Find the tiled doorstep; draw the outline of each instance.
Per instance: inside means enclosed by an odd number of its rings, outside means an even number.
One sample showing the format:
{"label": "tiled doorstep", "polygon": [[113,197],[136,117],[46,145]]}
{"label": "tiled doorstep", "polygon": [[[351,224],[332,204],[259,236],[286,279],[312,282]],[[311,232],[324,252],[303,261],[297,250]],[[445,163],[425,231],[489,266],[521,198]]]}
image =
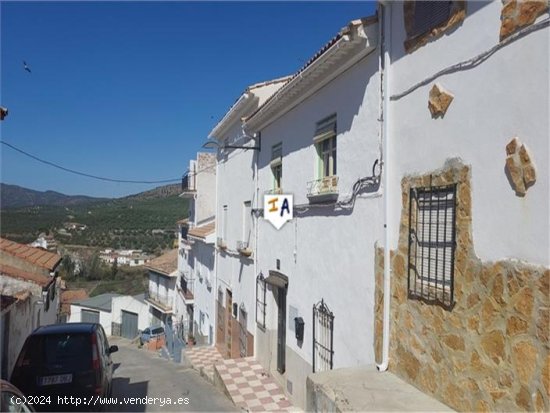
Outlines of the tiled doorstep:
{"label": "tiled doorstep", "polygon": [[223,360],[214,366],[214,371],[215,383],[221,387],[237,406],[246,411],[256,412],[271,411],[269,412],[280,411],[284,412],[293,411],[299,411],[299,409],[295,409],[283,392],[271,377],[267,375],[259,363],[253,357],[247,358]]}

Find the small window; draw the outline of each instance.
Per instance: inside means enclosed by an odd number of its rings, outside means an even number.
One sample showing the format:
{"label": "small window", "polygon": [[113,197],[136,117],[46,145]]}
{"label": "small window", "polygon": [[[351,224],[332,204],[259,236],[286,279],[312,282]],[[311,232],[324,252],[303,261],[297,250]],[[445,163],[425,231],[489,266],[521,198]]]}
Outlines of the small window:
{"label": "small window", "polygon": [[318,178],[322,178],[337,175],[337,152],[336,137],[337,133],[336,113],[324,119],[317,123],[314,138],[318,155],[319,162],[318,169]]}
{"label": "small window", "polygon": [[278,143],[272,147],[272,155],[270,164],[273,176],[273,191],[276,193],[281,191],[282,185],[282,143]]}
{"label": "small window", "polygon": [[428,303],[437,304],[449,310],[454,306],[454,263],[456,228],[456,185],[418,188],[410,188],[409,223],[409,251],[408,274],[408,298],[421,300]]}
{"label": "small window", "polygon": [[404,15],[404,21],[407,37],[404,45],[407,53],[427,43],[431,38],[435,38],[441,35],[448,30],[462,22],[465,16],[465,1],[440,1],[434,0],[418,1],[408,0],[403,3]]}
{"label": "small window", "polygon": [[256,323],[260,328],[265,329],[266,325],[266,284],[264,276],[260,273],[256,279]]}

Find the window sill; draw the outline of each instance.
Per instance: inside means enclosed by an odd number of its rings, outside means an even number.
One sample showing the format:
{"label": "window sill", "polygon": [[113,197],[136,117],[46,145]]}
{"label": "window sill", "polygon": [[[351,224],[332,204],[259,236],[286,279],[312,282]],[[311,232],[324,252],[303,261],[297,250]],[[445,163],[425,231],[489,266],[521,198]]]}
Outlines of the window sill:
{"label": "window sill", "polygon": [[313,194],[308,194],[307,197],[309,201],[309,203],[313,204],[326,203],[336,203],[338,199],[339,193],[337,192],[323,192],[325,193]]}

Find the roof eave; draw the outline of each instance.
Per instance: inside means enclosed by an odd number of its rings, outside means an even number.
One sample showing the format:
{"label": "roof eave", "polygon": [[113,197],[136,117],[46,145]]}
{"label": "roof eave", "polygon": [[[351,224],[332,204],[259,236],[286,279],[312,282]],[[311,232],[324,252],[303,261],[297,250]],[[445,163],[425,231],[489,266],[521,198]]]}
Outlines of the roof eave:
{"label": "roof eave", "polygon": [[234,125],[236,121],[240,122],[241,119],[253,105],[257,103],[258,99],[252,92],[247,91],[241,95],[237,101],[225,115],[222,119],[212,130],[208,135],[208,138],[214,138],[212,139],[222,140],[225,133]]}
{"label": "roof eave", "polygon": [[328,49],[300,71],[285,85],[280,89],[262,106],[244,122],[249,131],[259,131],[272,122],[292,109],[367,55],[376,49],[378,42],[377,18],[369,18],[368,19],[354,20],[339,33],[339,37]]}

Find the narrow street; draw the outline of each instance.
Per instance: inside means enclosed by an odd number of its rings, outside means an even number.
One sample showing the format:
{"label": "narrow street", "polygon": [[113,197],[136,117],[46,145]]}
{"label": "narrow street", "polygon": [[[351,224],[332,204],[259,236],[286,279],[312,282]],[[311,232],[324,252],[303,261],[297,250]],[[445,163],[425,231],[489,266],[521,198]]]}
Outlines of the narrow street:
{"label": "narrow street", "polygon": [[[113,376],[113,398],[117,398],[116,403],[109,407],[105,407],[105,411],[145,412],[168,411],[238,411],[227,397],[204,379],[193,369],[181,367],[170,361],[161,358],[155,353],[139,349],[127,340],[112,336],[108,341],[113,345],[118,345],[119,351],[112,356],[115,369]],[[141,400],[128,400],[132,398],[141,398]],[[146,397],[149,399],[144,403]]]}

